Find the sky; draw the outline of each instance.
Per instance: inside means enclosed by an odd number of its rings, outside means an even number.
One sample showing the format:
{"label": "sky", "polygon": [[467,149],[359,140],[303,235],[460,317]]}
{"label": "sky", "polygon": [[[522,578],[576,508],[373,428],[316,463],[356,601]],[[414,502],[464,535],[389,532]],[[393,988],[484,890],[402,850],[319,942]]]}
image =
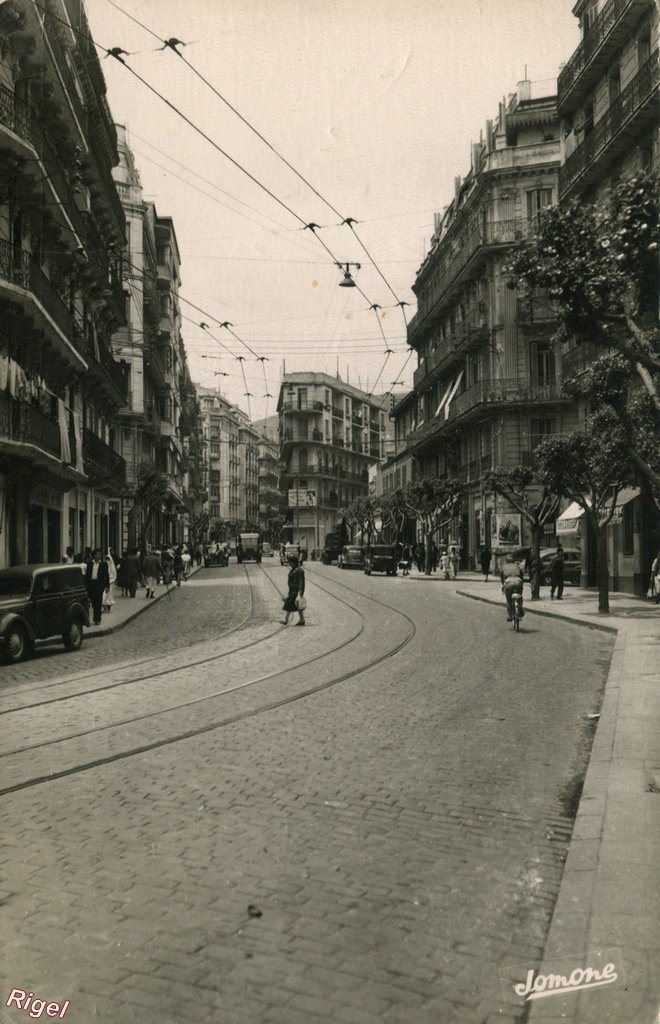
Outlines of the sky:
{"label": "sky", "polygon": [[[109,0],[85,0],[93,35],[100,47],[129,50],[126,63],[213,141],[206,140],[114,58],[101,57],[112,117],[127,128],[146,198],[155,201],[159,215],[173,217],[181,255],[181,298],[204,309],[204,314],[182,301],[183,335],[193,381],[220,390],[255,419],[274,414],[282,371],[324,370],[369,391],[409,389],[417,357],[408,358],[405,323],[416,311],[412,286],[433,234],[434,215],[452,199],[455,175],[465,176],[470,165],[470,146],[518,81],[554,79],[580,40],[571,0],[221,0],[113,0],[154,34],[132,21]],[[159,49],[161,39],[183,40],[180,53],[317,191],[304,184],[170,48]],[[334,261],[361,264],[350,270],[362,290],[338,287],[343,275]],[[213,320],[232,323],[231,330],[213,325]],[[355,218],[355,233],[341,220]]]}

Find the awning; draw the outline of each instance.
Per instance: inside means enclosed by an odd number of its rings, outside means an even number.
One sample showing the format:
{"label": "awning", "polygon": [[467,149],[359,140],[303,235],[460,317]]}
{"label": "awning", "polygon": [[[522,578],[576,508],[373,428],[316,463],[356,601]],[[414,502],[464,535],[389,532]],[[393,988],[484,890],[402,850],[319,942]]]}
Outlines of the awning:
{"label": "awning", "polygon": [[573,501],[556,520],[555,528],[557,534],[574,533],[579,531],[580,525],[580,520],[585,511],[579,503]]}
{"label": "awning", "polygon": [[[619,492],[617,496],[611,523],[615,523],[619,521],[622,515],[624,506],[639,497],[641,493],[638,488],[622,488]],[[607,516],[611,508],[611,500],[602,508],[602,515]]]}

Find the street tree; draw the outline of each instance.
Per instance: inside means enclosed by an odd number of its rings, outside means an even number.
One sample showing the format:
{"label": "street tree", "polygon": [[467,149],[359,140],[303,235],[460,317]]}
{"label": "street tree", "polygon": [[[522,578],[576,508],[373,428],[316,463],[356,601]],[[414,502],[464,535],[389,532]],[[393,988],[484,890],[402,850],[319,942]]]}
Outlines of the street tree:
{"label": "street tree", "polygon": [[383,531],[388,530],[393,537],[393,542],[396,547],[400,542],[409,513],[409,507],[406,502],[405,492],[403,488],[399,488],[380,498],[380,506]]}
{"label": "street tree", "polygon": [[544,484],[550,492],[564,496],[581,507],[596,539],[596,563],[599,613],[609,613],[609,572],[607,550],[607,527],[615,514],[618,495],[622,487],[634,482],[634,474],[628,454],[627,438],[623,428],[611,411],[603,410],[593,415],[588,423],[588,432],[575,431],[563,437],[544,439],[534,451]]}
{"label": "street tree", "polygon": [[[621,358],[615,364],[604,362],[605,377],[597,364],[578,386],[585,397],[613,410],[627,434],[630,458],[657,498],[660,493],[660,471],[649,455],[644,439],[649,431],[657,437],[660,427],[660,334],[658,327],[659,176],[642,174],[618,181],[606,200],[592,205],[575,202],[550,209],[544,216],[538,236],[515,255],[510,266],[513,287],[519,281],[544,289],[555,304],[560,326],[555,340],[594,345],[602,358],[613,352]],[[606,378],[612,385],[615,366],[620,387],[614,393],[604,386]],[[642,407],[634,408],[635,394],[640,387],[647,399]]]}
{"label": "street tree", "polygon": [[425,555],[425,573],[430,576],[432,557],[432,542],[435,535],[448,527],[460,512],[463,496],[463,487],[456,479],[440,477],[427,478],[408,484],[404,491],[404,501],[409,515],[417,519],[424,539]]}
{"label": "street tree", "polygon": [[536,472],[528,466],[514,466],[509,469],[496,468],[484,478],[484,487],[506,499],[522,516],[529,525],[532,538],[531,570],[532,600],[538,601],[541,583],[541,547],[544,526],[556,517],[560,500],[559,495],[539,481]]}
{"label": "street tree", "polygon": [[370,496],[356,496],[348,507],[342,510],[342,514],[349,525],[359,530],[363,539],[371,540],[372,537],[380,538],[382,531],[381,512],[380,501]]}

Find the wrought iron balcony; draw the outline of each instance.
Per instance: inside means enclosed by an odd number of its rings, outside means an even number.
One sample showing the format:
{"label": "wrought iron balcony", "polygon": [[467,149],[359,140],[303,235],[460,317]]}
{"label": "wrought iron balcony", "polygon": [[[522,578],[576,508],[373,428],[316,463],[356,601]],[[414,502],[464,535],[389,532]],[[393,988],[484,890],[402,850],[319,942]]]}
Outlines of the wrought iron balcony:
{"label": "wrought iron balcony", "polygon": [[621,38],[638,19],[642,11],[651,9],[652,3],[647,0],[610,0],[604,6],[586,32],[584,37],[559,75],[557,83],[558,105],[560,112],[566,107],[569,99],[573,105],[591,86],[595,77],[599,76],[612,55],[621,42]]}
{"label": "wrought iron balcony", "polygon": [[634,128],[636,134],[641,121],[654,118],[656,112],[657,94],[660,77],[657,49],[614,101],[606,113],[594,126],[592,131],[570,155],[560,170],[559,181],[560,196],[564,196],[578,181],[584,186],[600,173],[601,162],[606,160],[609,166],[615,153],[625,146],[628,131]]}
{"label": "wrought iron balcony", "polygon": [[124,459],[91,431],[84,428],[82,448],[85,471],[92,485],[102,487],[107,493],[120,494],[126,483],[126,464]]}
{"label": "wrought iron balcony", "polygon": [[611,353],[616,350],[589,342],[585,342],[576,346],[562,356],[562,378],[567,381],[578,376],[583,373],[600,357]]}
{"label": "wrought iron balcony", "polygon": [[444,411],[438,418],[432,417],[408,435],[408,442],[414,446],[443,430],[452,428],[456,422],[476,410],[487,406],[494,407],[527,405],[547,402],[568,401],[567,397],[562,391],[560,383],[556,381],[548,382],[532,378],[520,378],[481,381],[454,398],[450,404],[446,418]]}
{"label": "wrought iron balcony", "polygon": [[60,430],[58,422],[52,419],[35,407],[25,402],[19,401],[6,394],[0,394],[0,441],[18,442],[22,445],[27,445],[45,452],[59,461],[61,454]]}
{"label": "wrought iron balcony", "polygon": [[286,413],[292,413],[299,412],[304,413],[321,412],[326,408],[323,402],[311,400],[300,402],[294,400],[284,402],[283,407],[283,411]]}

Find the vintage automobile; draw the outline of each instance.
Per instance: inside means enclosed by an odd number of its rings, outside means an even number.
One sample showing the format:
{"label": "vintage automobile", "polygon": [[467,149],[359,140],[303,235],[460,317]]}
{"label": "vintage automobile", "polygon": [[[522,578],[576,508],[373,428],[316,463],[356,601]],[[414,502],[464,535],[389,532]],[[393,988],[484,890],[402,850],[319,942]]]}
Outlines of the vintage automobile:
{"label": "vintage automobile", "polygon": [[33,652],[37,640],[60,636],[67,650],[77,650],[82,646],[84,628],[90,625],[90,604],[81,567],[77,565],[33,565],[18,566],[0,571],[0,654],[4,660],[13,663],[19,662]]}
{"label": "vintage automobile", "polygon": [[273,549],[270,543],[264,542],[262,545],[262,557],[273,557],[274,553]]}
{"label": "vintage automobile", "polygon": [[296,557],[300,558],[302,554],[300,546],[294,543],[287,543],[280,552],[280,561],[281,565],[287,565],[289,558],[295,555]]}
{"label": "vintage automobile", "polygon": [[352,568],[363,569],[365,566],[365,559],[362,547],[354,545],[347,545],[343,547],[338,559],[338,565],[340,569],[348,569]]}
{"label": "vintage automobile", "polygon": [[370,575],[375,572],[381,572],[385,573],[389,576],[397,576],[397,567],[396,550],[393,545],[373,545],[365,550],[365,558],[364,571],[366,575]]}
{"label": "vintage automobile", "polygon": [[[581,553],[578,548],[563,548],[564,560],[564,583],[571,585],[579,586],[582,568]],[[541,570],[540,574],[541,584],[551,585],[551,563],[557,548],[541,548],[540,553]]]}
{"label": "vintage automobile", "polygon": [[237,560],[239,564],[249,560],[253,560],[260,564],[262,555],[261,548],[260,537],[258,533],[246,533],[239,534],[236,545],[236,552]]}

